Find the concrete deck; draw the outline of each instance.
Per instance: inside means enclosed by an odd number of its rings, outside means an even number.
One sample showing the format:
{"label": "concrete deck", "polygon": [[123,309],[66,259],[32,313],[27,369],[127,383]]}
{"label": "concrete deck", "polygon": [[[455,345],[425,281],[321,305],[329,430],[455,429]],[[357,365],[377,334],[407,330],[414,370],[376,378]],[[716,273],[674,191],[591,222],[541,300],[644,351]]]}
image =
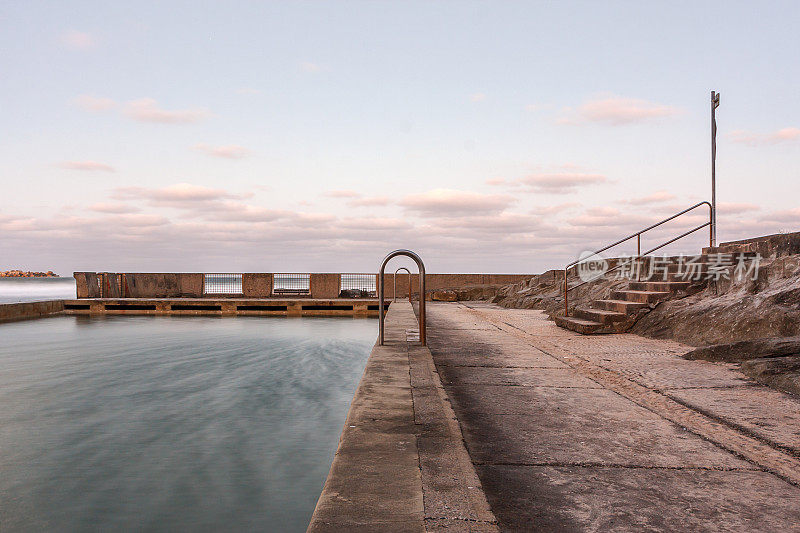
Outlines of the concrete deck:
{"label": "concrete deck", "polygon": [[479,303],[430,303],[428,333],[434,362],[461,427],[468,452],[502,531],[800,531],[800,400],[752,383],[732,365],[684,360],[679,356],[692,348],[675,342],[647,339],[629,334],[587,337],[560,329],[539,311],[506,309]]}

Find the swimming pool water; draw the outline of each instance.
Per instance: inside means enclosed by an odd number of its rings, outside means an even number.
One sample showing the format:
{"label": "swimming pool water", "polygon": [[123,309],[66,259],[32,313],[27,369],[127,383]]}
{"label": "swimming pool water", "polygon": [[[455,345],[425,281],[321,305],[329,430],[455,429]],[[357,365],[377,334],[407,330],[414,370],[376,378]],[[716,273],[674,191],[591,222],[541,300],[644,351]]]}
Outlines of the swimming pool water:
{"label": "swimming pool water", "polygon": [[58,317],[0,325],[0,529],[5,530],[294,531],[304,531],[327,475],[351,398],[377,333],[375,320],[338,318],[188,317]]}

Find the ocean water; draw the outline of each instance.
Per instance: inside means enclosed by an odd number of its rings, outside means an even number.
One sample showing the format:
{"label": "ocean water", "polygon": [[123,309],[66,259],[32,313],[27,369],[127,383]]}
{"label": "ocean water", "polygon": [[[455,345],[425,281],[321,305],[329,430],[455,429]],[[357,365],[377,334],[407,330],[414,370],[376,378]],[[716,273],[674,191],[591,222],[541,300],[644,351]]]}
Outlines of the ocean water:
{"label": "ocean water", "polygon": [[304,531],[326,478],[351,399],[376,336],[377,322],[369,319],[330,318],[100,317],[69,316],[0,324],[0,531]]}
{"label": "ocean water", "polygon": [[10,303],[60,299],[71,299],[76,297],[75,278],[59,277],[60,278],[0,278],[0,303]]}

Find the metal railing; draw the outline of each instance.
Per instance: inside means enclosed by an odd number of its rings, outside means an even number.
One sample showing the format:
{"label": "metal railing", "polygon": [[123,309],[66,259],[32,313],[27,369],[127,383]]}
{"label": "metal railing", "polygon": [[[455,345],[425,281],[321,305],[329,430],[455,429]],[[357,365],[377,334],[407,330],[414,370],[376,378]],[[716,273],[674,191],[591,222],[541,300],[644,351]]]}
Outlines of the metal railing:
{"label": "metal railing", "polygon": [[412,283],[411,273],[408,268],[404,267],[399,267],[395,272],[393,279],[394,286],[393,295],[393,301],[397,301],[397,275],[399,271],[403,270],[408,273],[408,295],[409,301],[411,301]]}
{"label": "metal railing", "polygon": [[215,273],[211,274],[207,273],[204,276],[204,281],[203,290],[204,294],[243,294],[242,280],[244,275],[235,273]]}
{"label": "metal railing", "polygon": [[[637,240],[637,247],[636,264],[639,265],[641,258],[699,230],[708,226],[710,228],[709,245],[713,246],[714,229],[713,225],[714,221],[714,214],[712,206],[708,201],[702,201],[669,217],[600,249],[589,256],[590,258],[618,245],[628,241],[635,237]],[[709,209],[709,221],[704,223],[653,248],[642,253],[641,250],[641,235],[651,230],[694,210],[702,205],[706,205]],[[564,269],[563,287],[565,316],[569,316],[569,309],[568,292],[596,280],[588,280],[571,287],[568,286],[568,271],[572,268],[587,260],[587,258],[582,258],[568,264]],[[624,264],[619,264],[614,267],[604,272],[603,275],[621,268]]]}
{"label": "metal railing", "polygon": [[310,294],[310,274],[282,273],[273,274],[273,288],[272,293],[275,295],[303,295]]}
{"label": "metal railing", "polygon": [[377,290],[376,287],[376,279],[375,274],[340,274],[340,297],[354,297],[371,298],[376,297]]}
{"label": "metal railing", "polygon": [[390,253],[384,258],[380,267],[378,276],[379,324],[379,345],[384,345],[384,322],[385,318],[384,309],[384,296],[385,292],[384,287],[385,283],[384,276],[385,267],[392,258],[402,255],[412,258],[416,262],[419,272],[419,285],[420,293],[419,316],[419,336],[421,345],[426,346],[426,325],[425,300],[426,296],[425,285],[426,277],[424,264],[420,257],[414,252],[409,250],[399,249]]}

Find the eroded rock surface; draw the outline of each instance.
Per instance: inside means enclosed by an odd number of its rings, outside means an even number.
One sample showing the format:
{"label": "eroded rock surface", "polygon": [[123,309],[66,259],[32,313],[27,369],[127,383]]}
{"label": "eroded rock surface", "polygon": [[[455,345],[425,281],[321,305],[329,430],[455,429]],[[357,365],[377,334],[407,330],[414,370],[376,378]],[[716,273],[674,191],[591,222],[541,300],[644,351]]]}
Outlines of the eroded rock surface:
{"label": "eroded rock surface", "polygon": [[759,339],[722,344],[698,348],[685,354],[684,358],[694,360],[705,360],[719,362],[741,362],[756,359],[780,357],[793,355],[800,356],[800,336],[796,337],[783,337]]}

